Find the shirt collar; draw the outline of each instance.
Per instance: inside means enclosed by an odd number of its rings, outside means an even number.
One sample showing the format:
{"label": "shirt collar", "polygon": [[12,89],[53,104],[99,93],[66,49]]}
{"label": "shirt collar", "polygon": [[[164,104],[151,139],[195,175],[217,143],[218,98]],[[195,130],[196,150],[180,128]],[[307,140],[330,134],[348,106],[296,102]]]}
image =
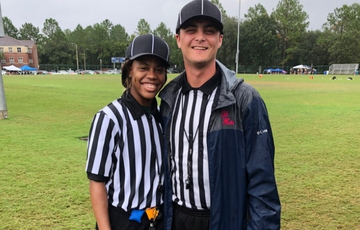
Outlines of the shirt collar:
{"label": "shirt collar", "polygon": [[216,73],[206,82],[201,86],[198,88],[194,88],[190,86],[187,80],[186,72],[184,73],[183,78],[184,78],[183,81],[182,91],[180,91],[184,94],[191,90],[199,89],[200,90],[206,95],[210,95],[216,87],[220,84],[221,80],[221,76],[220,69],[216,63]]}
{"label": "shirt collar", "polygon": [[[139,119],[140,117],[144,115],[148,115],[148,113],[143,106],[139,104],[129,91],[127,91],[123,93],[122,97],[121,97],[124,103],[129,110],[132,116],[135,120]],[[155,97],[150,108],[150,114],[152,114],[157,120],[159,119],[159,115],[157,107],[157,102]]]}

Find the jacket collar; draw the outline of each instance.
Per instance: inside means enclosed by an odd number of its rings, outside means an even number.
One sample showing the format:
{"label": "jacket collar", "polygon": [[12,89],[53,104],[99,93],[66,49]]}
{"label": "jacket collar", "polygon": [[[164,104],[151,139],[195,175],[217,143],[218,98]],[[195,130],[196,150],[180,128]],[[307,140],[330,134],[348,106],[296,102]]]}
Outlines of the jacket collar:
{"label": "jacket collar", "polygon": [[[235,88],[241,83],[243,82],[243,79],[237,79],[235,72],[227,68],[220,62],[216,61],[217,66],[221,75],[221,81],[219,86],[220,88],[219,100],[215,108],[224,107],[235,103],[236,101],[234,95],[231,91]],[[159,97],[169,105],[173,105],[175,101],[177,96],[176,92],[184,85],[185,71],[177,77],[168,83],[164,88],[159,94]]]}

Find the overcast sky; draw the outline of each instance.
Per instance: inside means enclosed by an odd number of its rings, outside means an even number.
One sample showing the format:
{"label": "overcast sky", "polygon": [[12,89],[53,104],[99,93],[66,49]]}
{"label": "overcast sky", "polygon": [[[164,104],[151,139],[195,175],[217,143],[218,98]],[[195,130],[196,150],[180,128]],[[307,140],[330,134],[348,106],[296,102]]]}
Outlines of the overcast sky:
{"label": "overcast sky", "polygon": [[[177,20],[177,15],[180,10],[189,0],[30,0],[0,0],[1,3],[2,15],[7,17],[11,20],[15,27],[19,29],[25,22],[30,23],[42,30],[44,21],[49,18],[55,19],[58,23],[62,30],[67,29],[74,30],[78,24],[85,27],[99,23],[106,19],[110,20],[114,24],[121,24],[129,35],[133,34],[140,19],[145,19],[150,25],[153,30],[162,22],[174,32]],[[360,3],[360,0],[298,0],[308,14],[310,24],[308,29],[312,30],[321,29],[322,24],[326,22],[328,14],[334,12],[335,8],[341,8],[344,4],[351,5],[354,3]],[[257,4],[261,3],[270,14],[276,7],[280,0],[241,0],[241,18],[248,11],[249,7],[253,7]],[[239,7],[239,0],[219,0],[229,16],[238,17]]]}

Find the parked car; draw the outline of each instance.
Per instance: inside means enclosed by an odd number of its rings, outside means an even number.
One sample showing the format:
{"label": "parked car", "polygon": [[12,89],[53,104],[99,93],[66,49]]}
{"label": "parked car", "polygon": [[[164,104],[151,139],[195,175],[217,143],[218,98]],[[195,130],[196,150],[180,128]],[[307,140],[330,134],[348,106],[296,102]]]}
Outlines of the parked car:
{"label": "parked car", "polygon": [[72,74],[64,70],[60,70],[58,71],[51,71],[50,74],[55,75],[65,75]]}
{"label": "parked car", "polygon": [[63,70],[59,70],[58,73],[62,75],[63,75],[72,74],[67,71]]}
{"label": "parked car", "polygon": [[95,74],[95,71],[91,70],[85,70],[84,69],[83,74]]}
{"label": "parked car", "polygon": [[78,74],[83,74],[84,72],[84,70],[82,69],[78,69],[80,70],[75,70],[75,73]]}
{"label": "parked car", "polygon": [[45,75],[50,73],[46,70],[39,70],[38,69],[37,74],[42,74]]}
{"label": "parked car", "polygon": [[95,70],[95,73],[98,74],[104,74],[104,71],[100,70]]}
{"label": "parked car", "polygon": [[105,71],[105,74],[119,74],[122,72],[120,70],[113,69]]}
{"label": "parked car", "polygon": [[175,68],[171,67],[170,66],[167,70],[168,73],[180,73],[181,71]]}

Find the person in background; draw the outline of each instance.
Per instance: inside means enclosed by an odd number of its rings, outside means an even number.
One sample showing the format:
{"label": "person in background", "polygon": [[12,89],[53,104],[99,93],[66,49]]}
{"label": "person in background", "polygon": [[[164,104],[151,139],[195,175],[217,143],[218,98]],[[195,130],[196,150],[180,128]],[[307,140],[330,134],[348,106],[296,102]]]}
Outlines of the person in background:
{"label": "person in background", "polygon": [[160,93],[162,121],[165,138],[164,159],[165,175],[164,213],[166,230],[225,230],[280,229],[280,215],[281,207],[274,172],[274,140],[267,110],[264,101],[256,90],[241,79],[237,78],[235,73],[216,60],[216,55],[223,42],[223,24],[220,10],[208,0],[194,0],[185,5],[179,13],[176,29],[176,40],[183,56],[185,71],[168,83]]}
{"label": "person in background", "polygon": [[163,149],[162,129],[160,125],[160,119],[157,102],[155,97],[166,81],[167,75],[166,69],[169,65],[169,49],[167,43],[160,38],[151,34],[135,37],[126,50],[125,61],[122,68],[122,83],[126,90],[119,99],[115,100],[96,113],[91,124],[88,143],[86,170],[90,185],[90,197],[96,221],[96,229],[105,230],[118,230],[122,229],[133,230],[163,229],[162,209],[163,178],[162,147]]}

